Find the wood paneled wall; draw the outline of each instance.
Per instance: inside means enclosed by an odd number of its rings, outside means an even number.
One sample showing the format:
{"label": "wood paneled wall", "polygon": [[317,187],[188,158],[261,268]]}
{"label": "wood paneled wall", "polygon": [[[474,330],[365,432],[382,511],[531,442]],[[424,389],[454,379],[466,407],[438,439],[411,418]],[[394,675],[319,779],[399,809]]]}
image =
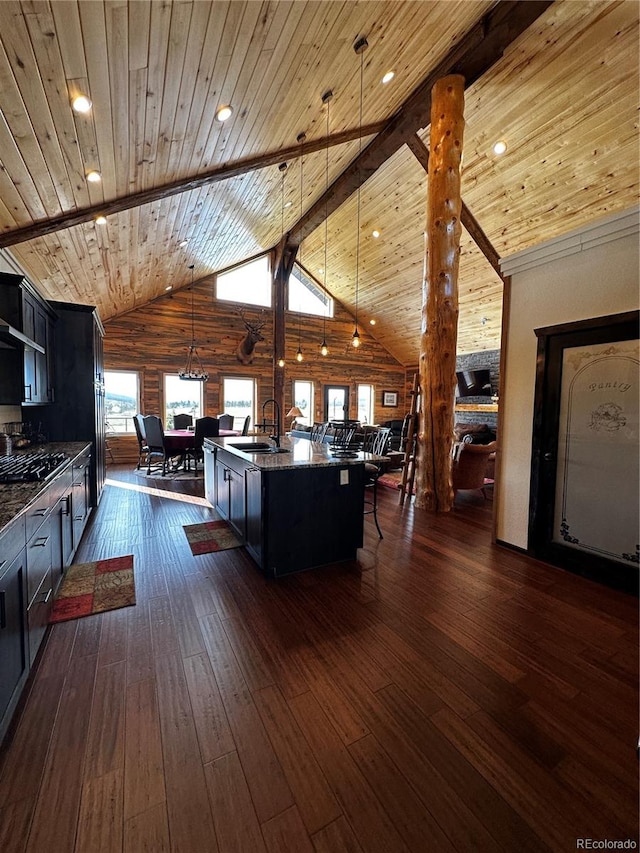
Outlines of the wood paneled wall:
{"label": "wood paneled wall", "polygon": [[[286,323],[285,412],[291,407],[294,379],[313,381],[315,390],[315,419],[322,420],[323,386],[329,384],[347,384],[352,388],[350,417],[356,417],[356,385],[364,383],[375,385],[376,398],[374,414],[376,421],[402,417],[405,411],[405,369],[361,326],[362,347],[356,352],[351,345],[354,318],[336,302],[334,318],[326,318],[326,338],[330,353],[324,359],[319,352],[323,334],[323,318],[287,313]],[[189,287],[168,294],[105,324],[105,370],[139,370],[141,377],[141,409],[146,413],[163,412],[162,373],[176,373],[184,367],[191,336],[191,292]],[[237,345],[246,332],[240,313],[241,305],[219,301],[214,296],[214,276],[194,282],[193,291],[195,340],[202,363],[210,375],[205,387],[205,414],[216,415],[222,411],[222,376],[229,375],[256,378],[258,387],[258,413],[264,400],[273,396],[274,368],[273,344],[273,324],[270,309],[264,313],[267,321],[262,330],[264,341],[258,342],[251,365],[241,365],[235,354]],[[384,390],[398,391],[398,408],[382,408],[382,394]],[[248,320],[260,318],[260,308],[244,308]],[[305,360],[299,364],[295,358],[299,341]]]}

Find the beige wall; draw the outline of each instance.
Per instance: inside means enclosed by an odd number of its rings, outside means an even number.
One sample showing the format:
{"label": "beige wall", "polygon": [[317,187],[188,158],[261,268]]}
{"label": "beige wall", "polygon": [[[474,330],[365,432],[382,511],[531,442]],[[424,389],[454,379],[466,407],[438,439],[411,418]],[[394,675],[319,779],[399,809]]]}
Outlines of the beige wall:
{"label": "beige wall", "polygon": [[498,540],[523,548],[527,547],[530,477],[537,343],[534,329],[633,310],[639,307],[639,211],[635,210],[594,223],[589,227],[505,259],[502,263],[503,272],[511,277],[511,295],[505,340],[506,355],[500,404],[500,439],[501,459],[500,482],[496,508],[496,535]]}

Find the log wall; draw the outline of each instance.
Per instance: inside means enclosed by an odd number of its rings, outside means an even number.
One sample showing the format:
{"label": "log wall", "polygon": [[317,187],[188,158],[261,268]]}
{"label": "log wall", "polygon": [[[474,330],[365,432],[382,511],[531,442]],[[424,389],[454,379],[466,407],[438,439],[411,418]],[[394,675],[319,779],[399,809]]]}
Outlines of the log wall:
{"label": "log wall", "polygon": [[[376,392],[374,414],[377,422],[403,417],[406,407],[405,390],[405,369],[362,327],[361,334],[363,343],[357,354],[351,345],[354,318],[339,304],[335,302],[335,317],[326,319],[326,337],[330,352],[325,359],[319,353],[323,332],[323,318],[286,312],[286,331],[284,397],[284,414],[292,406],[293,380],[301,380],[314,382],[315,420],[323,420],[323,385],[332,384],[350,385],[350,417],[356,417],[356,385],[373,384]],[[191,336],[191,293],[189,287],[168,294],[105,324],[105,370],[138,370],[141,377],[141,410],[148,414],[163,412],[162,374],[177,372],[184,367]],[[195,339],[198,351],[209,379],[205,386],[205,414],[215,416],[222,411],[222,377],[230,375],[257,379],[257,408],[260,413],[262,402],[274,395],[273,325],[270,309],[264,313],[267,321],[262,331],[265,340],[257,343],[252,364],[242,365],[236,358],[236,348],[246,331],[239,312],[244,306],[246,318],[252,321],[260,317],[260,309],[216,300],[214,293],[214,277],[194,282]],[[115,437],[110,438],[110,446],[117,462],[134,459],[137,445],[133,436]],[[382,408],[382,394],[384,390],[398,391],[398,407]],[[299,364],[295,358],[299,339],[305,360]]]}

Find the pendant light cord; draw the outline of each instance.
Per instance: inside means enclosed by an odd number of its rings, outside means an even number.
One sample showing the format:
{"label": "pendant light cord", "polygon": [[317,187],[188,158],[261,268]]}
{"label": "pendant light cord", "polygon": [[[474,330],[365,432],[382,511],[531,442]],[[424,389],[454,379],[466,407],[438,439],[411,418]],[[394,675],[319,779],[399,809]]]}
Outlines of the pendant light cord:
{"label": "pendant light cord", "polygon": [[330,123],[330,102],[333,96],[333,92],[329,89],[322,97],[323,103],[325,103],[327,108],[326,123],[326,138],[327,140],[325,158],[325,200],[324,223],[324,254],[323,277],[323,338],[321,348],[322,355],[327,355],[326,336],[327,292],[328,224],[328,199],[329,177],[329,145]]}
{"label": "pendant light cord", "polygon": [[358,324],[358,302],[359,280],[360,250],[360,223],[361,201],[361,163],[362,141],[363,90],[364,51],[367,45],[366,40],[362,40],[364,41],[360,51],[360,88],[359,111],[359,141],[358,164],[358,180],[357,203],[357,232],[356,255],[355,297],[355,327],[357,332]]}
{"label": "pendant light cord", "polygon": [[195,346],[195,335],[194,312],[194,295],[193,291],[194,271],[194,264],[190,265],[191,275],[191,321],[192,329],[191,348],[193,349]]}
{"label": "pendant light cord", "polygon": [[358,171],[357,206],[356,226],[357,230],[356,240],[355,301],[355,326],[352,338],[352,345],[357,348],[361,344],[358,328],[358,309],[360,254],[360,236],[362,165],[362,128],[364,79],[364,52],[368,46],[366,38],[362,37],[355,42],[354,50],[360,57],[360,86],[359,109],[359,124]]}

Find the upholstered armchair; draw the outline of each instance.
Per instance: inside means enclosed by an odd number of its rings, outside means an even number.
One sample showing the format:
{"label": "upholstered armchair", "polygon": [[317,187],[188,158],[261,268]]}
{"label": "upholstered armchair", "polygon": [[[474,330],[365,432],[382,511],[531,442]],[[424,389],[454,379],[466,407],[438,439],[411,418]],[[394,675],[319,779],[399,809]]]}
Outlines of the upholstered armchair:
{"label": "upholstered armchair", "polygon": [[463,441],[454,446],[452,473],[452,483],[455,494],[460,490],[480,490],[485,498],[487,497],[485,489],[485,480],[490,457],[495,454],[497,441],[482,445]]}

